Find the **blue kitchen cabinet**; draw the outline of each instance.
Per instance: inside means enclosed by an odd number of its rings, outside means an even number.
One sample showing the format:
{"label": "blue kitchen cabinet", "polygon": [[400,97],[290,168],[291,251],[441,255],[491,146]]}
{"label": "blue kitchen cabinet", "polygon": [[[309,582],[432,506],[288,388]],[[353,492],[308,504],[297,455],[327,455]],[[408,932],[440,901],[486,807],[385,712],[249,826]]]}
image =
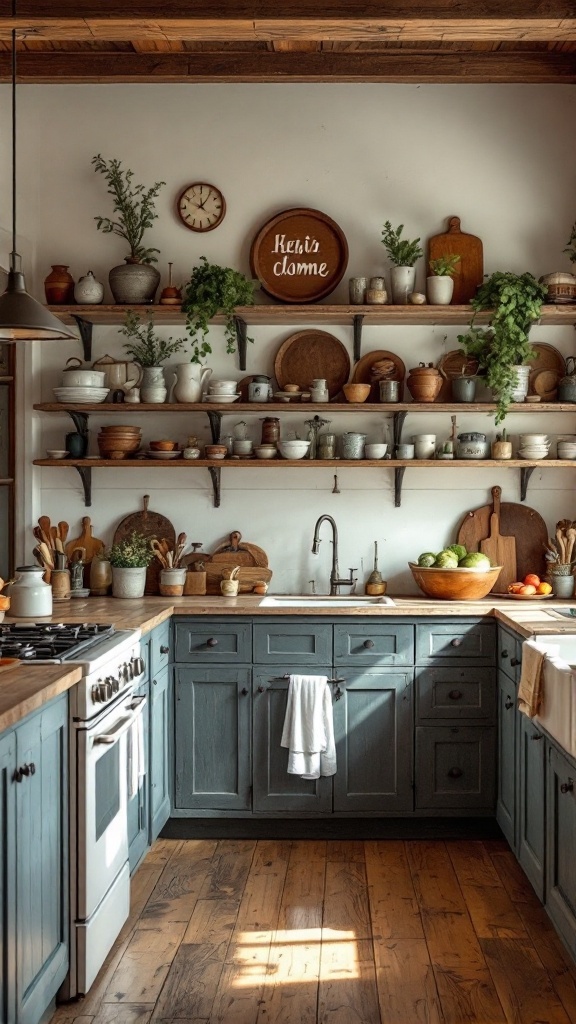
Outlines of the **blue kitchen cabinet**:
{"label": "blue kitchen cabinet", "polygon": [[574,958],[576,955],[576,763],[554,745],[549,743],[547,761],[546,804],[546,908],[555,926]]}
{"label": "blue kitchen cabinet", "polygon": [[170,815],[170,756],[172,673],[172,669],[167,667],[151,676],[149,692],[150,697],[149,756],[149,784],[148,791],[150,826],[150,843],[156,839]]}
{"label": "blue kitchen cabinet", "polygon": [[517,732],[518,754],[517,831],[517,856],[521,865],[540,899],[544,900],[545,888],[545,771],[546,749],[545,736],[535,723],[522,713],[518,713],[519,725]]}
{"label": "blue kitchen cabinet", "polygon": [[174,808],[176,814],[201,809],[247,811],[251,805],[250,767],[251,763],[251,669],[245,665],[235,668],[226,663],[222,665],[178,665],[175,669],[174,717],[175,731]]}
{"label": "blue kitchen cabinet", "polygon": [[0,866],[0,917],[1,939],[0,990],[0,1024],[11,1024],[15,1019],[16,992],[15,985],[15,954],[16,948],[15,931],[16,909],[16,846],[15,842],[16,828],[16,787],[13,776],[16,765],[16,737],[13,730],[0,736],[0,813],[1,821]]}
{"label": "blue kitchen cabinet", "polygon": [[149,678],[159,673],[169,665],[171,658],[171,621],[168,619],[155,628],[148,636],[144,638],[147,644],[147,663]]}
{"label": "blue kitchen cabinet", "polygon": [[[149,682],[147,677],[134,689],[134,698],[146,698],[146,704],[142,713],[143,740],[144,754],[144,771],[140,773],[136,793],[132,794],[128,793],[127,805],[128,827],[129,859],[130,873],[134,872],[148,848],[149,838],[150,738]],[[131,737],[131,743],[135,737]]]}
{"label": "blue kitchen cabinet", "polygon": [[495,780],[495,734],[493,729],[450,724],[451,726],[416,727],[416,757],[415,761],[416,791],[416,810],[434,810],[493,813]]}
{"label": "blue kitchen cabinet", "polygon": [[335,812],[395,812],[412,810],[413,796],[413,670],[371,669],[349,673],[340,667],[343,679],[338,683],[333,708],[337,755],[337,772],[333,778],[333,807]]}
{"label": "blue kitchen cabinet", "polygon": [[[68,698],[65,694],[49,703],[39,712],[26,718],[15,730],[16,755],[11,785],[15,793],[16,809],[15,843],[16,847],[15,889],[16,901],[15,952],[16,1024],[37,1024],[63,981],[68,969],[68,842]],[[9,781],[6,772],[2,779]]]}
{"label": "blue kitchen cabinet", "polygon": [[518,847],[517,807],[518,797],[519,763],[518,753],[519,749],[520,715],[517,709],[517,692],[521,663],[522,638],[501,626],[498,631],[498,723],[496,819],[505,837],[513,850],[517,853]]}

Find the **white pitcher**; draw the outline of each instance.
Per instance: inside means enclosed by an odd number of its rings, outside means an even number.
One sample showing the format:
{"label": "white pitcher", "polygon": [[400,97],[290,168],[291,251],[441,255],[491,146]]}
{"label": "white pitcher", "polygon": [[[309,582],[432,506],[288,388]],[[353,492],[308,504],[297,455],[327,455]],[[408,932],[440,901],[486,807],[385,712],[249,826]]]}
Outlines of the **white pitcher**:
{"label": "white pitcher", "polygon": [[201,401],[203,386],[212,373],[212,369],[196,363],[183,363],[176,366],[170,398],[170,402],[189,403],[196,403]]}

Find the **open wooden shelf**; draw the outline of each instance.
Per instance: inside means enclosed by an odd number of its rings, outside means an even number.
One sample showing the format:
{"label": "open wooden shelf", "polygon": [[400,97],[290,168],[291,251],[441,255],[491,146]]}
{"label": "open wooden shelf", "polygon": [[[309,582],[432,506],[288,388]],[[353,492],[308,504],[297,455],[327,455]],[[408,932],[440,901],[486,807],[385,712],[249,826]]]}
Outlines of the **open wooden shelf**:
{"label": "open wooden shelf", "polygon": [[[134,415],[144,412],[206,412],[267,414],[271,412],[297,413],[318,412],[356,413],[360,412],[392,414],[398,412],[469,413],[473,412],[491,413],[496,411],[497,406],[493,403],[420,403],[410,402],[388,403],[342,403],[338,402],[320,403],[305,402],[227,403],[160,403],[156,404],[134,403],[67,404],[56,402],[34,404],[33,409],[45,412],[65,412]],[[576,413],[576,403],[512,403],[507,415],[531,413]]]}
{"label": "open wooden shelf", "polygon": [[348,460],[342,459],[324,460],[304,458],[300,460],[287,460],[282,458],[266,459],[229,457],[221,460],[191,459],[160,460],[145,458],[116,460],[95,458],[73,459],[35,459],[33,465],[49,467],[130,468],[179,469],[201,467],[224,468],[284,468],[288,467],[309,468],[354,468],[369,467],[392,468],[406,467],[431,469],[452,468],[536,468],[576,468],[576,460],[545,459],[539,460],[512,459],[508,460],[478,459],[458,459],[402,460],[386,459],[372,460],[368,459]]}

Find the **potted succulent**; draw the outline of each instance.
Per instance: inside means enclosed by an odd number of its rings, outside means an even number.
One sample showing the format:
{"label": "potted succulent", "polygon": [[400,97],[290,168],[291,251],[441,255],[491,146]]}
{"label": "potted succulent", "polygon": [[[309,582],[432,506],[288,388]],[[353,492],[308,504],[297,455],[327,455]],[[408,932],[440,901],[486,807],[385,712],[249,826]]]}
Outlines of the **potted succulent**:
{"label": "potted succulent", "polygon": [[99,154],[92,158],[95,171],[103,174],[108,184],[108,192],[113,198],[115,219],[99,216],[95,217],[97,228],[105,233],[113,233],[124,239],[128,244],[131,252],[125,258],[125,266],[114,267],[109,274],[109,282],[115,301],[120,304],[140,304],[153,302],[160,280],[160,273],[151,265],[157,261],[158,249],[143,246],[143,235],[156,218],[155,201],[164,182],[157,182],[146,191],[143,185],[133,184],[133,171],[123,168],[120,160],[114,159],[107,161]]}
{"label": "potted succulent", "polygon": [[451,301],[454,287],[453,275],[460,260],[460,255],[448,254],[428,261],[431,275],[427,277],[427,293],[428,301],[432,304],[448,305]]}
{"label": "potted succulent", "polygon": [[413,240],[402,239],[403,225],[393,229],[390,221],[386,221],[382,233],[382,242],[386,250],[388,258],[393,265],[391,272],[391,282],[392,298],[395,305],[407,304],[409,295],[414,291],[415,273],[414,265],[424,254],[420,244],[420,238]]}
{"label": "potted succulent", "polygon": [[162,364],[172,355],[184,347],[186,339],[180,338],[173,341],[171,337],[166,340],[161,338],[156,334],[153,316],[147,313],[146,324],[142,323],[140,315],[131,310],[126,313],[123,327],[119,329],[129,340],[124,347],[133,360],[142,367],[141,386],[142,401],[146,403],[160,403],[165,401],[167,394]]}
{"label": "potted succulent", "polygon": [[528,391],[529,361],[535,356],[529,340],[529,332],[533,323],[539,318],[546,293],[546,287],[538,282],[529,272],[520,275],[510,272],[494,272],[478,290],[471,304],[475,312],[490,310],[490,319],[488,328],[476,328],[473,319],[469,331],[464,335],[459,335],[458,339],[466,354],[477,358],[479,363],[479,375],[484,376],[497,401],[496,424],[503,420],[511,402],[522,401]]}
{"label": "potted succulent", "polygon": [[111,547],[107,555],[112,568],[112,596],[125,599],[143,597],[145,588],[147,567],[152,562],[154,555],[149,539],[134,530],[129,536]]}
{"label": "potted succulent", "polygon": [[[213,350],[207,339],[210,319],[219,314],[223,314],[225,319],[225,329],[226,351],[231,354],[235,351],[236,339],[235,308],[239,306],[253,305],[254,299],[255,282],[247,278],[241,273],[231,268],[210,264],[205,256],[201,256],[199,265],[193,269],[190,279],[184,287],[184,296],[181,309],[186,314],[186,328],[193,341],[191,363],[202,363]],[[246,340],[253,342],[252,337]]]}

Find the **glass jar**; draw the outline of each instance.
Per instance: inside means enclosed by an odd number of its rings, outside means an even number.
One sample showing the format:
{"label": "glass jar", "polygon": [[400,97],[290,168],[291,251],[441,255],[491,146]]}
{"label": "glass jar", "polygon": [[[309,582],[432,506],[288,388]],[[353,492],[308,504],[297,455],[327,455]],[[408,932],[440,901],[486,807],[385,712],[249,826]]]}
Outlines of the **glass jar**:
{"label": "glass jar", "polygon": [[10,615],[15,618],[32,618],[52,615],[52,588],[43,581],[44,568],[37,566],[21,566],[16,569],[16,581],[10,585],[10,596],[11,600]]}
{"label": "glass jar", "polygon": [[266,417],[262,419],[261,444],[276,444],[280,438],[280,421],[278,417]]}
{"label": "glass jar", "polygon": [[332,433],[324,433],[319,436],[318,441],[318,459],[330,460],[335,458],[336,450],[336,435]]}

